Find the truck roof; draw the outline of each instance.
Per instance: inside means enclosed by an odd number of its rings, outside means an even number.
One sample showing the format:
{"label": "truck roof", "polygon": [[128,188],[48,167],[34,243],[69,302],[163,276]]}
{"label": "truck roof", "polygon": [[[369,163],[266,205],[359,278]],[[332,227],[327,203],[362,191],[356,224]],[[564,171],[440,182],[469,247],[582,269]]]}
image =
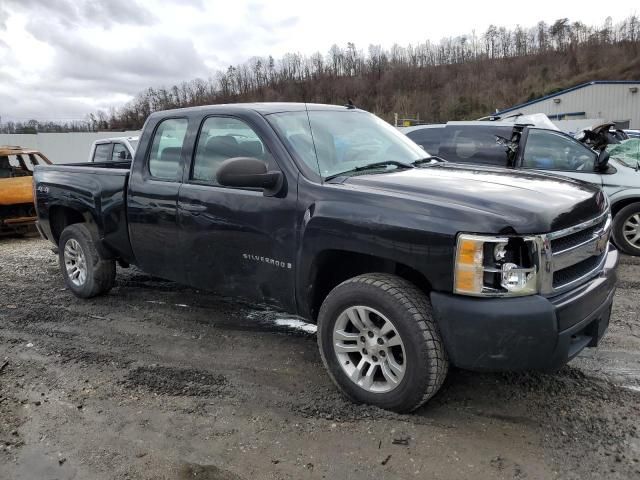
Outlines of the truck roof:
{"label": "truck roof", "polygon": [[138,141],[140,137],[136,136],[120,136],[122,137],[117,137],[101,138],[94,141],[94,144],[98,144],[115,142],[122,141]]}
{"label": "truck roof", "polygon": [[178,112],[183,113],[209,111],[216,112],[214,111],[248,110],[255,111],[263,115],[285,112],[305,111],[306,109],[315,111],[320,110],[331,110],[342,111],[350,109],[358,110],[348,106],[295,102],[257,102],[255,103],[245,103],[225,104],[209,105],[161,111],[153,113],[152,116],[166,116],[170,111],[173,115]]}

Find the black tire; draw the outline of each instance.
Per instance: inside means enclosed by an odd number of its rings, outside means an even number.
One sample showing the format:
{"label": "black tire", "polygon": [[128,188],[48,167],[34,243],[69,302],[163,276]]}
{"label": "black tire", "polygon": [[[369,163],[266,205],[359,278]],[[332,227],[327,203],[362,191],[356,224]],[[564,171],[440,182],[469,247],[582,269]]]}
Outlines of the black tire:
{"label": "black tire", "polygon": [[[379,273],[359,275],[344,282],[333,289],[322,304],[318,319],[318,343],[323,362],[332,380],[345,395],[354,401],[370,404],[400,413],[413,411],[429,400],[440,388],[448,372],[448,359],[436,324],[432,316],[432,309],[427,296],[413,284],[395,275]],[[370,392],[362,388],[351,380],[340,364],[334,348],[333,333],[335,325],[342,312],[352,306],[363,306],[377,310],[392,321],[404,345],[405,353],[405,370],[404,377],[393,390],[383,393]]]}
{"label": "black tire", "polygon": [[624,225],[633,215],[640,215],[640,202],[636,203],[633,203],[621,209],[615,216],[613,222],[613,238],[617,247],[625,253],[629,255],[640,256],[640,246],[633,245],[624,235]]}
{"label": "black tire", "polygon": [[[90,298],[107,293],[113,286],[115,282],[116,270],[115,260],[103,258],[97,250],[90,232],[88,228],[83,224],[74,224],[65,228],[60,237],[58,250],[60,269],[66,285],[77,297],[84,298]],[[65,263],[65,246],[72,240],[76,241],[84,255],[86,268],[86,279],[79,285],[73,282],[68,273]]]}

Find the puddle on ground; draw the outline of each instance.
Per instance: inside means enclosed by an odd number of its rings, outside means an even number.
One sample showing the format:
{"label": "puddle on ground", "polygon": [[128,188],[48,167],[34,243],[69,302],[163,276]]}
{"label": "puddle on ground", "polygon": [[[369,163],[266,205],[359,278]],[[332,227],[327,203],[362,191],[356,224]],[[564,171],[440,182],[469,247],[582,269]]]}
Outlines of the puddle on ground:
{"label": "puddle on ground", "polygon": [[571,364],[583,371],[586,375],[604,379],[622,388],[640,393],[640,353],[629,351],[621,351],[607,350],[601,347],[591,351],[587,349],[580,354]]}

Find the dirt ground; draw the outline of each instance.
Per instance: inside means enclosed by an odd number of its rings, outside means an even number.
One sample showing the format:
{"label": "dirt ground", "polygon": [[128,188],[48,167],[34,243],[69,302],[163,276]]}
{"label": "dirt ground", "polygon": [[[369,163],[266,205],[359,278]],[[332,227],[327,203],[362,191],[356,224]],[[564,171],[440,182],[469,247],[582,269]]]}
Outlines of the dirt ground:
{"label": "dirt ground", "polygon": [[597,349],[590,349],[558,373],[479,374],[453,369],[442,391],[427,405],[411,415],[399,415],[351,403],[338,394],[322,368],[312,327],[298,327],[277,313],[231,302],[144,275],[135,269],[118,269],[118,284],[108,296],[88,301],[77,300],[64,286],[49,244],[39,239],[4,239],[0,239],[0,479],[337,479],[441,479],[640,478],[640,259],[623,257],[619,273],[621,279],[608,334]]}

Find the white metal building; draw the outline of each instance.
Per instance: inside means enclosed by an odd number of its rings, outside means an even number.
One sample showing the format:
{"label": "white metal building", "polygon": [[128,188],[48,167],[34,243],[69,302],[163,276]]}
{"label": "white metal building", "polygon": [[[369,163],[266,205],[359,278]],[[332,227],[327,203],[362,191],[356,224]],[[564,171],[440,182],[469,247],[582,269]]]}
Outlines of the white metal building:
{"label": "white metal building", "polygon": [[80,132],[58,133],[18,134],[0,134],[0,145],[13,145],[36,149],[40,151],[54,163],[68,163],[87,162],[91,145],[94,141],[103,138],[137,136],[141,133],[138,131],[112,132]]}
{"label": "white metal building", "polygon": [[500,111],[496,115],[505,115],[519,113],[525,114],[544,113],[553,121],[560,123],[569,122],[578,124],[593,125],[600,120],[617,122],[617,128],[630,129],[640,129],[640,81],[594,81],[582,84]]}

